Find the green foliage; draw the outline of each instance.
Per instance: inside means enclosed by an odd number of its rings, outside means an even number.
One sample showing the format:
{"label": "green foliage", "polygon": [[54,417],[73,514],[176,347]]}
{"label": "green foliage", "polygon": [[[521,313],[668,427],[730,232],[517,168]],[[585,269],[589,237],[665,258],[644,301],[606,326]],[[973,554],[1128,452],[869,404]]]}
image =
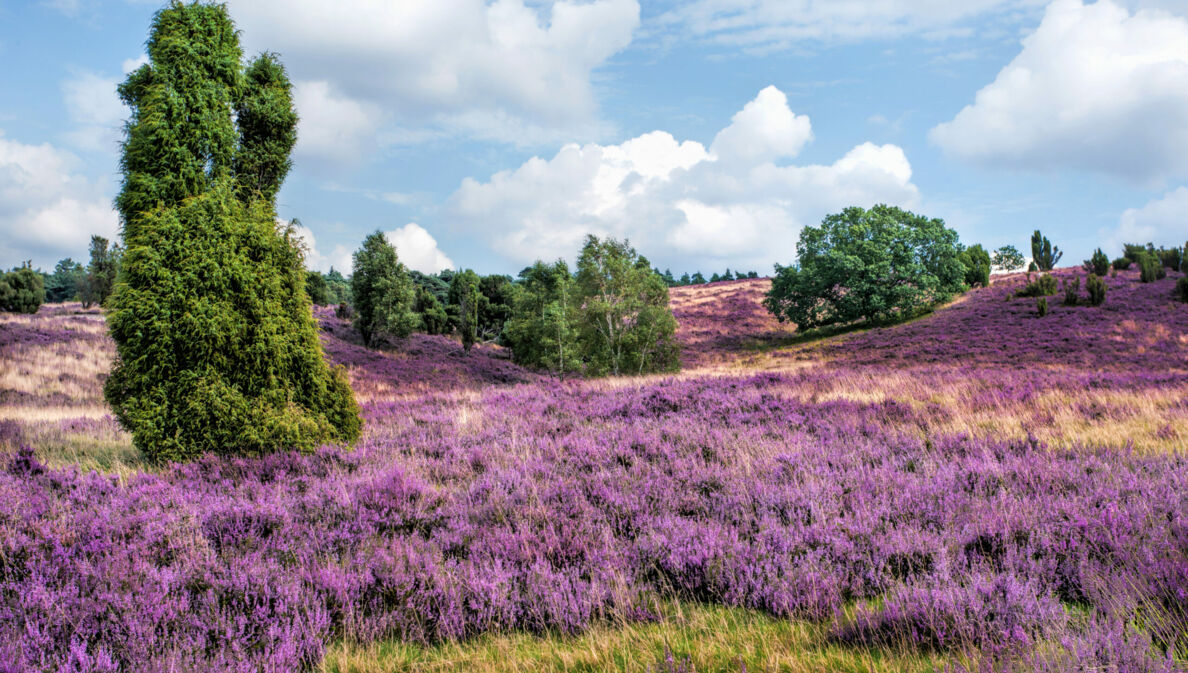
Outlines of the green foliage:
{"label": "green foliage", "polygon": [[1120,257],[1113,260],[1112,266],[1115,271],[1123,271],[1129,269],[1132,263],[1132,260],[1126,257]]}
{"label": "green foliage", "polygon": [[1099,306],[1103,304],[1106,297],[1107,287],[1103,278],[1096,274],[1090,274],[1086,281],[1086,288],[1089,299],[1089,304],[1093,306]]}
{"label": "green foliage", "polygon": [[1098,276],[1104,276],[1109,272],[1110,266],[1110,261],[1107,255],[1099,247],[1093,254],[1090,259],[1084,262],[1084,268],[1089,272]]}
{"label": "green foliage", "polygon": [[1183,302],[1188,302],[1188,276],[1183,276],[1176,282],[1176,289],[1179,300]]}
{"label": "green foliage", "polygon": [[1046,297],[1039,297],[1037,300],[1037,311],[1039,317],[1043,317],[1047,315],[1049,311],[1048,303]]}
{"label": "green foliage", "polygon": [[1183,262],[1184,251],[1176,246],[1171,248],[1160,248],[1156,251],[1161,263],[1163,267],[1176,271],[1180,270]]}
{"label": "green foliage", "polygon": [[1144,283],[1148,283],[1165,278],[1167,273],[1166,269],[1156,255],[1147,253],[1140,253],[1136,261],[1140,270],[1140,280]]}
{"label": "green foliage", "polygon": [[451,328],[449,317],[444,306],[438,298],[424,286],[417,286],[414,310],[420,321],[421,329],[428,334],[447,334]]}
{"label": "green foliage", "polygon": [[114,290],[123,253],[122,248],[117,244],[108,245],[109,240],[93,234],[90,245],[90,262],[79,288],[79,295],[85,309],[94,304],[103,305]]}
{"label": "green foliage", "polygon": [[1063,252],[1060,251],[1058,247],[1053,246],[1049,240],[1041,234],[1040,230],[1035,230],[1032,237],[1031,242],[1032,257],[1038,271],[1048,272],[1052,270],[1063,256]]}
{"label": "green foliage", "polygon": [[1038,297],[1055,295],[1058,290],[1058,281],[1051,273],[1045,273],[1037,279],[1026,284],[1024,288],[1016,292],[1016,297]]}
{"label": "green foliage", "polygon": [[650,264],[626,242],[608,238],[601,240],[591,234],[586,240],[578,260],[575,279],[581,350],[587,374],[594,376],[674,371],[679,369],[678,350],[675,341],[676,322],[669,307],[668,289],[659,276],[652,272]]}
{"label": "green foliage", "polygon": [[543,369],[560,378],[580,372],[581,364],[578,341],[578,326],[572,275],[564,261],[559,260],[550,265],[539,261],[520,272],[513,298],[511,316],[504,329],[504,340],[512,349],[514,361],[525,366]]}
{"label": "green foliage", "polygon": [[[156,13],[147,46],[149,62],[129,75],[118,91],[131,110],[122,155],[123,187],[116,201],[127,246],[112,297],[108,324],[119,353],[104,392],[121,423],[132,432],[134,444],[153,462],[189,460],[205,452],[257,455],[279,450],[311,450],[326,442],[353,442],[362,424],[343,369],[331,370],[324,359],[306,291],[302,255],[291,226],[277,227],[273,198],[284,175],[296,122],[287,79],[271,57],[258,58],[245,79],[237,33],[222,5],[173,3]],[[271,75],[262,78],[255,70],[266,67]]]}
{"label": "green foliage", "polygon": [[688,284],[705,284],[707,281],[700,271],[696,271],[692,276]]}
{"label": "green foliage", "polygon": [[878,205],[869,210],[853,207],[825,218],[820,227],[805,227],[797,244],[798,260],[795,266],[777,267],[772,287],[763,303],[781,321],[792,321],[800,330],[861,320],[881,322],[910,318],[963,290],[965,269],[959,258],[957,235],[939,219],[930,219],[890,206]]}
{"label": "green foliage", "polygon": [[991,258],[988,252],[978,243],[968,248],[962,249],[958,256],[965,270],[964,277],[965,284],[971,287],[977,286],[988,287],[991,268]]}
{"label": "green foliage", "polygon": [[330,298],[329,289],[324,277],[320,272],[314,271],[307,271],[305,285],[306,292],[312,304],[319,306],[325,306],[331,303]]}
{"label": "green foliage", "polygon": [[1154,250],[1153,245],[1149,243],[1147,245],[1131,244],[1128,243],[1123,245],[1123,256],[1136,264],[1142,256]]}
{"label": "green foliage", "polygon": [[46,293],[42,274],[32,269],[31,261],[27,261],[21,266],[0,276],[0,311],[33,314],[37,312],[41,304],[45,301]]}
{"label": "green foliage", "polygon": [[459,332],[464,350],[468,355],[477,340],[478,328],[480,313],[480,306],[485,298],[479,291],[480,277],[473,271],[469,269],[455,273],[451,280],[449,295],[450,304],[456,308],[455,329]]}
{"label": "green foliage", "polygon": [[365,238],[362,247],[353,254],[353,270],[351,280],[352,304],[354,311],[354,324],[367,347],[374,347],[386,338],[406,339],[417,326],[419,316],[414,312],[415,298],[414,286],[403,264],[399,262],[396,249],[388,242],[384,234],[378,230]]}
{"label": "green foliage", "polygon": [[331,267],[330,271],[323,275],[327,289],[329,303],[339,305],[347,303],[351,300],[351,290],[349,280],[343,276],[340,272]]}
{"label": "green foliage", "polygon": [[1025,266],[1025,258],[1013,245],[1006,245],[997,249],[993,254],[992,261],[993,266],[1007,272],[1015,271],[1021,269]]}
{"label": "green foliage", "polygon": [[1076,277],[1064,280],[1064,287],[1064,295],[1063,304],[1067,306],[1076,306],[1079,300],[1080,278]]}
{"label": "green foliage", "polygon": [[488,275],[480,278],[478,287],[480,295],[478,317],[476,325],[476,334],[479,339],[485,341],[492,341],[498,338],[511,314],[511,305],[513,301],[513,280],[510,276],[502,275]]}
{"label": "green foliage", "polygon": [[53,272],[45,280],[46,301],[50,303],[59,303],[74,300],[79,294],[80,288],[85,280],[86,270],[80,263],[73,261],[70,257],[58,261]]}

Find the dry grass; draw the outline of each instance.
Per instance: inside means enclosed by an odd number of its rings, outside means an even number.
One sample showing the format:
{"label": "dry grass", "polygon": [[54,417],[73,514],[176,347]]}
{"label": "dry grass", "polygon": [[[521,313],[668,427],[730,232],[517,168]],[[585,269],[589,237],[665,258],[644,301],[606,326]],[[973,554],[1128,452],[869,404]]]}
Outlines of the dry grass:
{"label": "dry grass", "polygon": [[943,660],[905,650],[853,648],[830,642],[827,626],[771,617],[760,612],[719,606],[675,603],[665,607],[662,621],[644,624],[609,624],[595,627],[578,636],[512,634],[488,635],[465,641],[426,646],[390,641],[365,645],[337,644],[328,651],[321,668],[323,673],[445,673],[449,672],[498,673],[536,672],[601,673],[658,670],[670,653],[677,664],[687,661],[697,673],[777,671],[787,673],[834,671],[869,673],[875,671],[919,672],[943,670]]}

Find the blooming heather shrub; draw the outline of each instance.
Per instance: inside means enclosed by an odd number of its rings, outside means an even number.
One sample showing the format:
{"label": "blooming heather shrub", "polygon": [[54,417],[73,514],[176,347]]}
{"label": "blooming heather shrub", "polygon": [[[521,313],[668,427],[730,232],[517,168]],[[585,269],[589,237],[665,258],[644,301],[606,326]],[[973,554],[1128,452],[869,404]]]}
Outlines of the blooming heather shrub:
{"label": "blooming heather shrub", "polygon": [[1093,306],[1099,306],[1103,304],[1106,298],[1107,288],[1105,281],[1098,274],[1090,274],[1086,281],[1086,290],[1088,294],[1089,304]]}
{"label": "blooming heather shrub", "polygon": [[1043,317],[1047,315],[1049,311],[1049,307],[1047,299],[1044,297],[1039,297],[1037,300],[1037,312],[1039,317]]}

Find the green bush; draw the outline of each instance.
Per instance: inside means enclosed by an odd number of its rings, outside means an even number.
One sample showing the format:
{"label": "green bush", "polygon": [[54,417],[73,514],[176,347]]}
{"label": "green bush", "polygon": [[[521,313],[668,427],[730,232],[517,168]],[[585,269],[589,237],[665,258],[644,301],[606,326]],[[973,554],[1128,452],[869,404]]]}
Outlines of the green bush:
{"label": "green bush", "polygon": [[1079,295],[1080,281],[1079,277],[1064,280],[1064,295],[1063,304],[1067,306],[1075,306],[1079,300]]}
{"label": "green bush", "polygon": [[283,180],[297,120],[286,75],[272,55],[264,54],[244,73],[237,33],[222,5],[173,3],[156,13],[147,47],[149,62],[130,74],[118,92],[132,111],[122,152],[123,188],[117,199],[126,246],[107,321],[117,348],[117,361],[105,385],[105,396],[136,446],[154,462],[189,460],[207,452],[255,455],[290,449],[309,451],[326,442],[353,442],[362,423],[344,371],[327,366],[306,292],[302,254],[291,226],[278,227],[273,196]]}
{"label": "green bush", "polygon": [[1108,272],[1110,268],[1110,260],[1100,248],[1097,248],[1090,259],[1084,262],[1084,268],[1089,272],[1098,276],[1105,276]]}
{"label": "green bush", "polygon": [[1176,288],[1179,299],[1183,302],[1188,302],[1188,276],[1183,276],[1176,282]]}
{"label": "green bush", "polygon": [[1165,268],[1158,257],[1152,254],[1141,254],[1137,261],[1140,271],[1140,280],[1144,283],[1148,283],[1165,278],[1167,273]]}
{"label": "green bush", "polygon": [[1055,295],[1058,290],[1058,281],[1051,273],[1044,273],[1037,279],[1026,284],[1024,288],[1016,292],[1016,297],[1038,297]]}
{"label": "green bush", "polygon": [[1049,311],[1049,308],[1047,300],[1045,297],[1039,297],[1037,300],[1037,310],[1039,317],[1043,317],[1047,315]]}
{"label": "green bush", "polygon": [[988,252],[979,243],[962,250],[958,256],[965,269],[965,284],[971,287],[978,286],[985,287],[989,286],[991,263],[991,258]]}
{"label": "green bush", "polygon": [[32,269],[31,261],[0,276],[0,310],[19,313],[32,314],[36,313],[45,299],[44,279],[40,273]]}
{"label": "green bush", "polygon": [[1120,257],[1113,260],[1112,264],[1113,270],[1122,271],[1129,269],[1132,264],[1132,260],[1126,257]]}
{"label": "green bush", "polygon": [[1099,306],[1103,304],[1106,298],[1107,286],[1103,278],[1095,274],[1088,275],[1086,283],[1086,290],[1088,294],[1090,306]]}
{"label": "green bush", "polygon": [[1031,245],[1033,261],[1038,271],[1051,271],[1063,256],[1063,252],[1060,251],[1058,247],[1053,246],[1049,240],[1041,234],[1040,230],[1036,230],[1033,234],[1031,241]]}
{"label": "green bush", "polygon": [[781,321],[793,322],[801,330],[856,321],[885,322],[913,317],[965,289],[965,267],[959,258],[957,234],[938,219],[931,219],[886,205],[878,205],[869,210],[854,207],[825,218],[819,227],[804,227],[797,245],[797,262],[795,266],[779,267],[763,304]]}

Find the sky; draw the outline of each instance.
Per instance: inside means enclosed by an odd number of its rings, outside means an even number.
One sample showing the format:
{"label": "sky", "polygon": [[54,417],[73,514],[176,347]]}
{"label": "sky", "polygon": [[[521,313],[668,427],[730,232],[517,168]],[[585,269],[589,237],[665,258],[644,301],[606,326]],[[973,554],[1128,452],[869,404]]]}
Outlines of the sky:
{"label": "sky", "polygon": [[[536,259],[574,259],[586,234],[626,238],[657,267],[675,272],[757,270],[793,263],[799,231],[846,207],[888,203],[946,221],[966,244],[1013,245],[1025,252],[1037,227],[1066,253],[1062,265],[1078,264],[1100,246],[1113,258],[1125,242],[1185,245],[1188,226],[1188,0],[691,0],[684,2],[653,0],[232,0],[227,3],[248,57],[265,50],[278,54],[293,81],[299,124],[293,169],[277,199],[280,218],[300,220],[310,268],[350,270],[351,254],[372,231],[385,231],[406,265],[427,273],[453,267],[513,275]],[[156,2],[71,0],[0,2],[0,227],[0,267],[27,261],[48,270],[62,257],[85,261],[91,234],[118,238],[119,145],[127,113],[114,90],[141,63]]]}

